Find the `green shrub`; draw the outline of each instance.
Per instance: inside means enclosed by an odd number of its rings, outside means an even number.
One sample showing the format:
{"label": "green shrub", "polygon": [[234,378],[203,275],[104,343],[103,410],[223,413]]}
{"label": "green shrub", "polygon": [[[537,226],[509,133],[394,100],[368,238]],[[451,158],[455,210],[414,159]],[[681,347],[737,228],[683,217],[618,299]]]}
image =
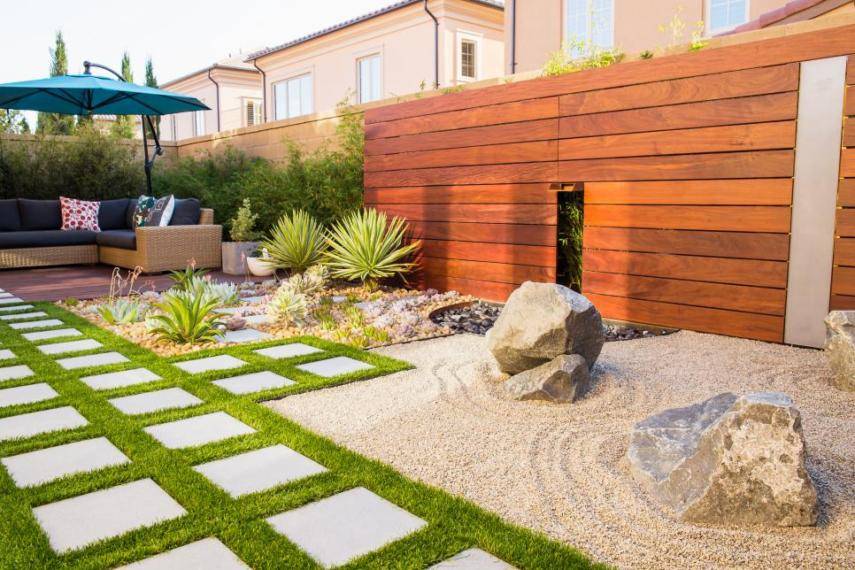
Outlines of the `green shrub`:
{"label": "green shrub", "polygon": [[170,272],[169,276],[173,283],[173,287],[180,291],[189,291],[193,289],[197,281],[201,280],[210,270],[203,268],[197,268],[192,263],[183,270],[175,270]]}
{"label": "green shrub", "polygon": [[138,301],[122,299],[118,299],[112,302],[103,304],[98,307],[98,313],[104,321],[111,325],[133,323],[143,319],[146,307]]}
{"label": "green shrub", "polygon": [[590,69],[604,68],[622,61],[625,54],[614,48],[603,48],[589,42],[577,40],[571,40],[564,43],[561,49],[555,52],[551,53],[542,70],[542,75],[550,77]]}
{"label": "green shrub", "polygon": [[149,317],[147,321],[151,332],[157,335],[160,342],[172,342],[178,344],[199,344],[213,342],[219,334],[218,327],[223,325],[214,311],[219,305],[218,301],[207,296],[202,292],[171,291],[163,294],[162,299],[156,306],[161,313]]}
{"label": "green shrub", "polygon": [[299,273],[318,263],[321,259],[326,246],[325,235],[322,225],[312,216],[303,210],[296,210],[282,216],[272,229],[269,237],[262,241],[261,247],[267,251],[276,267],[290,270]]}
{"label": "green shrub", "polygon": [[584,213],[583,196],[581,192],[571,192],[561,196],[559,201],[558,224],[558,250],[560,282],[577,291],[581,291],[582,274],[583,236],[583,217]]}
{"label": "green shrub", "polygon": [[395,217],[390,221],[385,214],[374,209],[366,209],[354,212],[333,225],[329,233],[328,242],[329,249],[324,255],[332,276],[352,280],[361,280],[371,287],[376,285],[377,280],[407,273],[414,268],[414,264],[405,260],[418,250],[420,243],[416,242],[404,245],[404,240],[408,227],[403,219]]}
{"label": "green shrub", "polygon": [[231,221],[230,237],[235,242],[251,242],[257,240],[260,236],[253,228],[259,215],[253,213],[251,207],[251,199],[245,198],[241,206],[238,210],[235,216]]}

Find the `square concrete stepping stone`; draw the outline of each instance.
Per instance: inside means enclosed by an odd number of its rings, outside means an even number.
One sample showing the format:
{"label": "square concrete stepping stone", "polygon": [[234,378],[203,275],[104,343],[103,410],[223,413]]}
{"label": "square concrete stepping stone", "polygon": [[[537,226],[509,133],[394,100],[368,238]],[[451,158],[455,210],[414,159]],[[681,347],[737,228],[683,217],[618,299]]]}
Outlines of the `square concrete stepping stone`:
{"label": "square concrete stepping stone", "polygon": [[31,309],[36,308],[30,304],[24,304],[22,305],[10,306],[6,306],[0,307],[0,313],[7,313],[15,311],[19,311],[27,309]]}
{"label": "square concrete stepping stone", "polygon": [[46,534],[54,551],[61,553],[80,548],[99,540],[117,537],[130,531],[180,517],[187,512],[150,478],[137,481],[34,508],[33,514]]}
{"label": "square concrete stepping stone", "polygon": [[267,315],[261,314],[255,315],[248,315],[243,317],[245,321],[249,325],[255,325],[270,324],[271,320]]}
{"label": "square concrete stepping stone", "polygon": [[131,461],[106,438],[101,437],[43,449],[5,458],[0,461],[6,468],[18,488],[40,485],[68,475],[94,471],[112,466],[125,464]]}
{"label": "square concrete stepping stone", "polygon": [[73,328],[62,328],[64,329],[59,329],[44,331],[25,333],[21,334],[25,339],[31,342],[35,342],[40,341],[66,337],[82,336],[82,332]]}
{"label": "square concrete stepping stone", "polygon": [[0,304],[5,305],[9,305],[19,303],[23,303],[23,300],[17,297],[8,297],[0,299]]}
{"label": "square concrete stepping stone", "polygon": [[44,354],[51,355],[73,352],[77,352],[99,348],[104,345],[93,339],[85,339],[81,340],[43,345],[37,347],[39,351]]}
{"label": "square concrete stepping stone", "polygon": [[297,366],[298,369],[320,376],[328,378],[357,371],[370,369],[374,366],[348,357],[341,356],[309,363]]}
{"label": "square concrete stepping stone", "polygon": [[241,367],[247,364],[244,361],[229,355],[220,355],[216,356],[180,362],[175,363],[175,366],[191,374],[196,374],[205,372],[232,369]]}
{"label": "square concrete stepping stone", "polygon": [[26,365],[16,365],[14,366],[0,367],[0,382],[7,380],[19,379],[28,377],[33,375],[35,373]]}
{"label": "square concrete stepping stone", "polygon": [[61,359],[56,361],[61,367],[67,370],[99,366],[103,366],[121,363],[128,362],[128,358],[117,352],[107,352],[95,354]]}
{"label": "square concrete stepping stone", "polygon": [[60,326],[64,324],[60,319],[47,319],[41,320],[11,323],[8,325],[15,330],[22,330]]}
{"label": "square concrete stepping stone", "polygon": [[245,570],[249,568],[228,548],[215,538],[208,538],[172,550],[117,569],[118,570],[190,570],[194,569],[205,570]]}
{"label": "square concrete stepping stone", "polygon": [[73,407],[67,406],[53,409],[17,415],[0,419],[0,441],[18,438],[26,438],[45,433],[81,427],[87,425],[88,421]]}
{"label": "square concrete stepping stone", "polygon": [[138,368],[129,370],[93,375],[80,378],[81,381],[94,390],[106,390],[125,387],[154,381],[161,380],[160,376],[144,368]]}
{"label": "square concrete stepping stone", "polygon": [[4,290],[0,289],[0,298],[5,298],[14,296],[12,294],[12,293],[7,292]]}
{"label": "square concrete stepping stone", "polygon": [[341,565],[357,557],[367,554],[408,535],[425,526],[426,522],[364,488],[355,488],[267,519],[271,526],[309,554],[312,558],[325,567],[331,567]]}
{"label": "square concrete stepping stone", "polygon": [[245,297],[241,298],[241,301],[248,304],[259,303],[265,300],[267,298],[264,296],[247,296],[249,297]]}
{"label": "square concrete stepping stone", "polygon": [[245,329],[234,331],[228,331],[217,337],[218,342],[223,343],[238,343],[255,342],[265,340],[271,338],[271,335],[251,328],[245,328]]}
{"label": "square concrete stepping stone", "polygon": [[283,484],[327,471],[324,467],[299,453],[283,445],[276,445],[199,465],[193,468],[234,498],[253,493],[264,491]]}
{"label": "square concrete stepping stone", "polygon": [[7,349],[4,349],[0,350],[0,360],[7,360],[15,358],[17,356],[11,350]]}
{"label": "square concrete stepping stone", "polygon": [[146,427],[144,431],[153,437],[166,447],[170,449],[178,449],[198,446],[256,432],[254,429],[224,412],[215,412],[213,413]]}
{"label": "square concrete stepping stone", "polygon": [[171,388],[107,400],[110,404],[126,415],[139,415],[162,410],[185,408],[201,404],[202,400],[180,388]]}
{"label": "square concrete stepping stone", "polygon": [[296,382],[280,375],[269,371],[257,372],[223,379],[214,381],[213,383],[233,394],[243,395],[296,384]]}
{"label": "square concrete stepping stone", "polygon": [[47,313],[40,311],[33,312],[15,313],[0,315],[0,320],[9,321],[32,319],[43,317],[47,317]]}
{"label": "square concrete stepping stone", "polygon": [[57,397],[58,393],[49,385],[45,383],[35,384],[0,390],[0,408],[45,401]]}
{"label": "square concrete stepping stone", "polygon": [[280,359],[289,358],[322,352],[322,350],[311,346],[300,343],[292,343],[255,350],[256,354],[276,359]]}
{"label": "square concrete stepping stone", "polygon": [[232,315],[236,314],[244,309],[240,307],[225,307],[219,308],[214,310],[215,313],[228,315]]}
{"label": "square concrete stepping stone", "polygon": [[480,549],[476,548],[471,548],[460,553],[438,564],[432,566],[427,570],[516,570],[516,568]]}

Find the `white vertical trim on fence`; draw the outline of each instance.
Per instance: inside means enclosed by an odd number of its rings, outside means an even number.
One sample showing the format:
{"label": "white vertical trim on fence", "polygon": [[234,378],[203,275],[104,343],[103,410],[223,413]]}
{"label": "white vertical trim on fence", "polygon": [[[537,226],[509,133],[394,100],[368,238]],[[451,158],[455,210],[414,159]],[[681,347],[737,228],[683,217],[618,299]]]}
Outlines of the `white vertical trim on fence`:
{"label": "white vertical trim on fence", "polygon": [[784,342],[791,344],[821,348],[825,339],[824,318],[828,314],[832,273],[836,209],[841,147],[842,123],[847,57],[837,57],[801,63],[800,78],[791,238]]}

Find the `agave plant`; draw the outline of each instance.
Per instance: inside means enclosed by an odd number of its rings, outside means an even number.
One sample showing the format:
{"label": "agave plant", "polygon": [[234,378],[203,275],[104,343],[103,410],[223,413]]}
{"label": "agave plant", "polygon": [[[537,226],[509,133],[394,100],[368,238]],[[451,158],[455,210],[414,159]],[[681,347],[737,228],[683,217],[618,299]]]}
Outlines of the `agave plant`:
{"label": "agave plant", "polygon": [[326,244],[323,227],[314,217],[302,210],[296,210],[290,213],[283,215],[270,231],[270,236],[262,242],[261,247],[267,250],[275,267],[290,270],[296,273],[301,273],[321,260]]}
{"label": "agave plant", "polygon": [[316,293],[322,290],[326,284],[328,279],[328,270],[322,265],[314,265],[302,273],[294,274],[289,278],[287,283],[294,292],[309,295]]}
{"label": "agave plant", "polygon": [[147,307],[138,301],[122,299],[118,299],[112,302],[103,304],[98,307],[97,311],[104,321],[111,325],[126,324],[141,320]]}
{"label": "agave plant", "polygon": [[239,297],[237,285],[229,282],[214,282],[207,277],[201,278],[195,277],[190,279],[186,286],[185,291],[201,293],[223,305],[228,305],[236,303]]}
{"label": "agave plant", "polygon": [[333,277],[362,281],[373,288],[378,280],[409,272],[416,266],[413,262],[404,261],[420,248],[420,242],[414,242],[404,245],[404,238],[408,228],[404,220],[397,217],[388,220],[386,214],[373,209],[366,209],[351,213],[332,227],[327,240],[329,248],[325,254],[325,261]]}
{"label": "agave plant", "polygon": [[302,321],[306,318],[308,311],[308,302],[305,294],[295,291],[287,281],[277,289],[267,306],[267,314],[272,320],[283,323],[298,323]]}
{"label": "agave plant", "polygon": [[169,275],[173,282],[175,290],[188,291],[195,282],[202,279],[202,277],[208,273],[209,269],[200,268],[196,268],[194,263],[192,263],[183,270],[179,271],[171,271]]}
{"label": "agave plant", "polygon": [[156,307],[161,313],[148,317],[149,330],[158,336],[161,342],[171,342],[179,344],[195,344],[208,343],[214,341],[219,333],[218,327],[223,326],[214,310],[219,305],[218,301],[207,296],[202,291],[172,291],[163,294],[161,302]]}

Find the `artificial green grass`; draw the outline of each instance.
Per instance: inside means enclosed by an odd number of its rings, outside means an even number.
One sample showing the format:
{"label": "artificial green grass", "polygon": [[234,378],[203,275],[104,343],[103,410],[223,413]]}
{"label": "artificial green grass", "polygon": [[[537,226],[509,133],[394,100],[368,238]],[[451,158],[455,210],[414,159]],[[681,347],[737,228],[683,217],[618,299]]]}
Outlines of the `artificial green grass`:
{"label": "artificial green grass", "polygon": [[[159,356],[50,303],[35,303],[37,307],[85,335],[53,340],[37,345],[86,338],[96,339],[104,346],[90,353],[116,350],[131,361],[113,366],[66,371],[54,361],[67,355],[45,356],[20,333],[4,322],[0,327],[0,344],[14,352],[17,359],[0,362],[0,366],[28,364],[36,374],[30,378],[1,382],[0,389],[40,382],[49,383],[61,396],[49,401],[0,409],[0,417],[71,405],[91,423],[81,428],[0,443],[0,458],[103,435],[132,460],[130,464],[67,477],[35,488],[17,489],[4,469],[0,469],[0,568],[112,568],[214,535],[252,568],[319,568],[316,562],[265,523],[265,518],[362,485],[429,523],[420,531],[352,562],[343,568],[425,568],[470,547],[479,547],[520,568],[596,568],[583,554],[534,532],[512,525],[462,499],[404,477],[390,467],[347,450],[260,405],[259,401],[383,375],[409,368],[408,363],[313,338],[290,339],[321,348],[324,352],[279,361],[254,354],[252,349],[284,343],[280,341],[217,348],[170,359]],[[149,477],[189,512],[182,517],[61,555],[54,554],[32,514],[33,507]],[[234,499],[191,468],[196,464],[275,444],[280,442],[326,467],[329,471],[263,492]],[[221,410],[256,429],[256,433],[190,449],[168,450],[141,430],[146,426],[207,413]],[[200,406],[130,417],[113,408],[106,399],[178,386],[205,401]],[[268,369],[296,381],[296,385],[238,397],[212,384],[211,380]],[[163,380],[98,393],[79,381],[81,376],[144,367],[161,376]],[[348,356],[370,363],[377,368],[329,379],[300,372],[295,365],[332,356]],[[217,354],[229,354],[249,363],[243,368],[189,375],[171,363]]]}

